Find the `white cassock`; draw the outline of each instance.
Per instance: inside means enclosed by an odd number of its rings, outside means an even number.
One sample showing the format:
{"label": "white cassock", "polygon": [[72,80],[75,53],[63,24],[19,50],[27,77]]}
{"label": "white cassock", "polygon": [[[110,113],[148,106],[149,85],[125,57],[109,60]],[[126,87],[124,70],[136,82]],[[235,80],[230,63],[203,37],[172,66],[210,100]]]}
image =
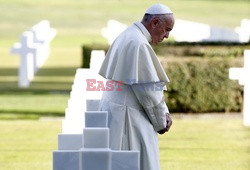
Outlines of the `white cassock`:
{"label": "white cassock", "polygon": [[[108,124],[110,128],[110,148],[114,150],[136,150],[140,151],[140,170],[160,170],[158,140],[157,131],[164,129],[166,126],[166,116],[169,112],[164,100],[163,88],[165,88],[169,80],[157,57],[150,44],[151,38],[150,34],[141,22],[135,22],[132,26],[128,27],[114,42],[110,48],[106,56],[99,73],[101,75],[108,80],[112,80],[115,82],[116,88],[109,91],[105,91],[101,101],[100,110],[108,111],[109,115],[109,119]],[[118,86],[118,82],[123,82],[123,85]]]}

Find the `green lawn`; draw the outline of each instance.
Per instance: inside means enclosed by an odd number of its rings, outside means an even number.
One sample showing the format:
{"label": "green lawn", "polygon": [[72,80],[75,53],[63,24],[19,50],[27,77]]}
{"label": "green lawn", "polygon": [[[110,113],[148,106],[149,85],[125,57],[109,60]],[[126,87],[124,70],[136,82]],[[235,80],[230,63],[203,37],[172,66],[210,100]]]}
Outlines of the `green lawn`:
{"label": "green lawn", "polygon": [[[130,24],[137,20],[141,20],[142,16],[147,8],[157,2],[153,0],[104,0],[106,1],[98,0],[33,0],[0,0],[0,10],[2,15],[0,17],[0,45],[8,47],[17,40],[19,36],[23,31],[28,29],[33,25],[43,19],[48,19],[51,23],[52,27],[56,28],[58,33],[54,43],[55,45],[72,46],[78,46],[83,43],[106,42],[104,38],[101,35],[101,29],[106,26],[108,19],[115,19],[126,24]],[[170,1],[160,0],[158,1],[167,5],[174,11],[176,19],[185,19],[210,24],[214,26],[224,27],[232,29],[233,28],[240,25],[240,20],[244,18],[249,18],[250,14],[249,10],[250,4],[250,0],[177,0],[172,0]]]}
{"label": "green lawn", "polygon": [[[250,170],[250,129],[242,126],[242,121],[240,116],[220,116],[190,116],[182,118],[179,116],[174,116],[174,123],[169,133],[159,137],[160,149],[160,157],[162,170],[217,170]],[[0,170],[49,170],[52,166],[52,151],[57,149],[57,134],[61,132],[61,121],[55,120],[44,121],[26,120],[9,121],[1,120],[0,123]]]}
{"label": "green lawn", "polygon": [[25,120],[11,121],[5,121],[1,120],[0,123],[1,132],[0,130],[0,169],[3,170],[47,170],[51,169],[52,159],[52,150],[57,149],[57,135],[61,130],[61,121],[29,121]]}
{"label": "green lawn", "polygon": [[242,119],[239,117],[231,117],[225,115],[221,117],[211,115],[211,116],[192,116],[181,119],[174,119],[174,123],[170,133],[166,136],[160,138],[161,161],[163,170],[171,169],[176,170],[201,170],[246,170],[250,169],[250,128],[242,127]]}

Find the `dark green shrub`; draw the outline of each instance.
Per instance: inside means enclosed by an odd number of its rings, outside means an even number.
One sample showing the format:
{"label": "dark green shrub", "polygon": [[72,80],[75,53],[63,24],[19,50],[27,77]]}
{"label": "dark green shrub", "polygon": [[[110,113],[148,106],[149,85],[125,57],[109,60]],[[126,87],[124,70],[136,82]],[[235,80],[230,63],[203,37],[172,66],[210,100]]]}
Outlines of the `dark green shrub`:
{"label": "dark green shrub", "polygon": [[240,65],[238,61],[220,58],[213,58],[211,59],[200,59],[192,60],[181,62],[174,62],[168,63],[168,68],[167,66],[166,71],[171,81],[168,86],[168,90],[165,94],[165,100],[169,107],[170,111],[175,112],[225,112],[240,111],[242,104],[242,88],[238,84],[238,82],[229,79],[229,67],[234,66]]}
{"label": "dark green shrub", "polygon": [[186,57],[190,56],[195,57],[226,57],[224,58],[233,57],[240,57],[242,56],[245,49],[250,49],[250,44],[236,44],[228,43],[230,44],[209,43],[179,43],[171,44],[167,43],[169,44],[160,44],[156,46],[152,46],[157,54],[163,56]]}

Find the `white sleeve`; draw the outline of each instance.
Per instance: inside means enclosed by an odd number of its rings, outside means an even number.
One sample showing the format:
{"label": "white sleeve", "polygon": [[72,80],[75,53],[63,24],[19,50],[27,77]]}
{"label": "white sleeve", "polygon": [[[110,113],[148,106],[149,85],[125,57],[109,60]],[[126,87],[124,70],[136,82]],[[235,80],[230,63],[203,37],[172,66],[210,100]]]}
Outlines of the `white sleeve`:
{"label": "white sleeve", "polygon": [[166,114],[170,114],[167,106],[164,100],[163,88],[161,83],[144,83],[142,84],[135,84],[131,85],[132,89],[140,103],[143,107],[155,130],[156,131],[162,130],[162,129],[166,128]]}

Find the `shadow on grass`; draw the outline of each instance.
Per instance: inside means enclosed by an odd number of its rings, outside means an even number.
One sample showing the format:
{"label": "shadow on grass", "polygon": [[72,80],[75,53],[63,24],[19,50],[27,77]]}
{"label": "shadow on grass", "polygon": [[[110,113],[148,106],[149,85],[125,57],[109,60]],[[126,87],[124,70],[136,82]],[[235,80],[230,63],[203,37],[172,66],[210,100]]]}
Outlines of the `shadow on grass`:
{"label": "shadow on grass", "polygon": [[37,76],[61,76],[66,77],[64,76],[69,76],[71,77],[75,75],[76,71],[77,68],[73,67],[53,67],[49,68],[43,68],[38,71],[36,75]]}
{"label": "shadow on grass", "polygon": [[18,72],[18,68],[0,68],[0,76],[17,76]]}
{"label": "shadow on grass", "polygon": [[42,117],[62,117],[64,116],[64,112],[50,111],[31,111],[13,110],[0,110],[0,120],[10,120],[27,119],[31,119],[36,120]]}
{"label": "shadow on grass", "polygon": [[74,78],[76,71],[77,68],[73,67],[53,67],[49,68],[41,68],[36,74],[33,80],[28,88],[19,88],[18,85],[18,69],[16,68],[0,68],[0,76],[1,80],[0,87],[0,94],[9,94],[18,93],[16,94],[22,93],[27,94],[25,93],[36,94],[41,94],[58,92],[59,93],[68,93],[71,89]]}
{"label": "shadow on grass", "polygon": [[[39,69],[35,76],[74,76],[77,68],[73,67],[52,67],[50,68],[43,68]],[[0,76],[18,76],[18,68],[0,68]]]}
{"label": "shadow on grass", "polygon": [[0,95],[3,94],[56,94],[67,94],[71,91],[72,87],[72,83],[70,82],[32,82],[29,88],[20,88],[17,86],[18,82],[14,81],[12,82],[1,82],[0,89]]}
{"label": "shadow on grass", "polygon": [[38,92],[45,92],[52,93],[56,92],[61,93],[65,93],[69,92],[72,88],[72,86],[73,82],[66,81],[56,82],[44,81],[40,82],[37,81],[33,82],[32,82],[29,88],[29,91]]}

